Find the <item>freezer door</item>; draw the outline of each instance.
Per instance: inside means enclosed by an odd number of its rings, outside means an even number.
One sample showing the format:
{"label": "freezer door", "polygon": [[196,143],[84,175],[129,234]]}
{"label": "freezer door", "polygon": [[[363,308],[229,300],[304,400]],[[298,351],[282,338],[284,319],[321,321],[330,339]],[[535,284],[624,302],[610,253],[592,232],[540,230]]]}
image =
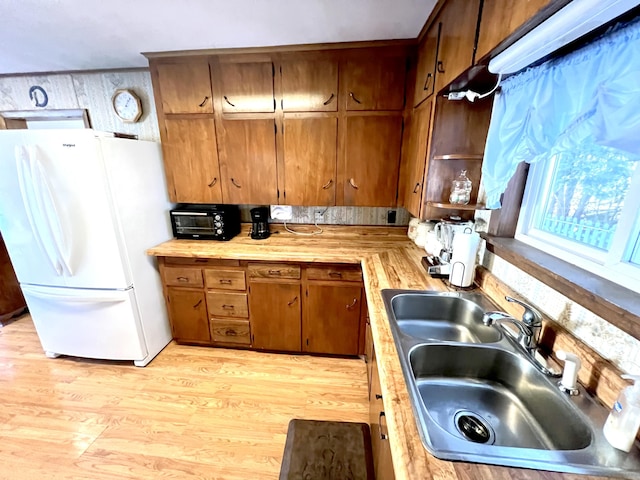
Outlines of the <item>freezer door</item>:
{"label": "freezer door", "polygon": [[124,289],[132,284],[128,263],[121,247],[123,243],[121,233],[112,211],[112,205],[99,143],[91,130],[83,131],[42,131],[23,133],[21,137],[0,134],[0,227],[19,281],[23,284],[91,288]]}
{"label": "freezer door", "polygon": [[113,360],[142,360],[148,355],[141,328],[133,289],[123,290],[91,290],[26,286],[22,286],[24,295],[44,351],[49,355],[58,354],[89,358]]}

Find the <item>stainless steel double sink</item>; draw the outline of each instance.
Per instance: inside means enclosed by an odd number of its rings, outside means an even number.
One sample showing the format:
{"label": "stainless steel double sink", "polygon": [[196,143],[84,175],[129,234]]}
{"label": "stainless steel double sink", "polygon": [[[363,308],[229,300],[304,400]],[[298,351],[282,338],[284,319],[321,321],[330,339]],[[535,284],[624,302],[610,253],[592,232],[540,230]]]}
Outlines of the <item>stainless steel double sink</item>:
{"label": "stainless steel double sink", "polygon": [[629,454],[612,448],[603,437],[602,430],[608,411],[580,386],[578,396],[568,396],[557,387],[557,380],[541,372],[517,347],[513,340],[493,326],[485,326],[482,321],[485,312],[498,308],[482,294],[467,292],[439,292],[394,290],[382,290],[385,306],[422,441],[426,449],[437,458],[519,467],[640,479],[640,451],[637,446]]}

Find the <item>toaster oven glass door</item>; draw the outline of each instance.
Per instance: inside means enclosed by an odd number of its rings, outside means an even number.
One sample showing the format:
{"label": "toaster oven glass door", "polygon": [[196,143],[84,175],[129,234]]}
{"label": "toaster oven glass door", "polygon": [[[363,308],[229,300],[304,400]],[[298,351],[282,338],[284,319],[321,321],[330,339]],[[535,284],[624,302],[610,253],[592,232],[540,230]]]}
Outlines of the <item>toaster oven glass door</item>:
{"label": "toaster oven glass door", "polygon": [[198,215],[174,215],[174,221],[176,228],[176,233],[180,234],[191,235],[211,234],[215,232],[214,225],[214,220],[212,216]]}

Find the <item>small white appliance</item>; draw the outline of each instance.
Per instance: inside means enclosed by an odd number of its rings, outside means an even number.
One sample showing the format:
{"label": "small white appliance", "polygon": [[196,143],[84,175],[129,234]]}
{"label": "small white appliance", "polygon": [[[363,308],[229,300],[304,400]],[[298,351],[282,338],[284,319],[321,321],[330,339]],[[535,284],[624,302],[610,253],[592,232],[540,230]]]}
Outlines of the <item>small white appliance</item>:
{"label": "small white appliance", "polygon": [[170,342],[171,336],[160,280],[154,260],[145,254],[145,249],[172,237],[168,213],[171,206],[167,199],[160,147],[158,143],[117,138],[113,134],[84,130],[0,130],[0,228],[44,351],[49,358],[61,355],[110,360],[132,360],[136,366],[145,366]]}

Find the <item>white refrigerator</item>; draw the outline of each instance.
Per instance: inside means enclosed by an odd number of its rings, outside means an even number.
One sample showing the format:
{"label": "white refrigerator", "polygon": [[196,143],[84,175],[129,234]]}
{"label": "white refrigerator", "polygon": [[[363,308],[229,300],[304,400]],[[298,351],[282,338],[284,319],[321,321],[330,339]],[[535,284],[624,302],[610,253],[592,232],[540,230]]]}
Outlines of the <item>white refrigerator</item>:
{"label": "white refrigerator", "polygon": [[160,280],[154,260],[145,254],[146,249],[172,237],[168,212],[171,206],[167,198],[160,145],[152,142],[116,138],[111,134],[88,130],[0,130],[0,229],[44,351],[51,358],[61,355],[110,360],[132,360],[136,366],[145,366],[170,342],[171,336]]}

